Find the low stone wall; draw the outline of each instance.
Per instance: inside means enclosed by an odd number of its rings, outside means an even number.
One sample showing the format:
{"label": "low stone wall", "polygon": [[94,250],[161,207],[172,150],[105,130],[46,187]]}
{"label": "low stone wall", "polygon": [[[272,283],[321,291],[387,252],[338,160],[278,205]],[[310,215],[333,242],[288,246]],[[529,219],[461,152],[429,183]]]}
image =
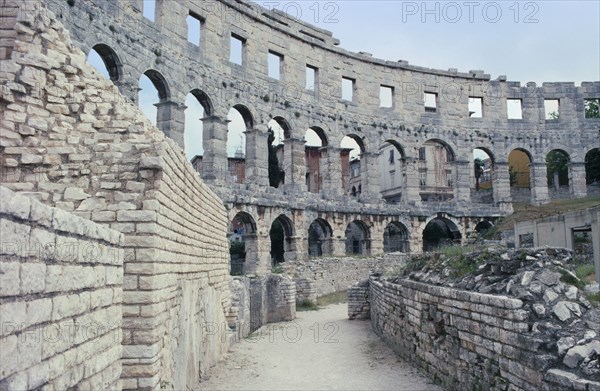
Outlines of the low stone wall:
{"label": "low stone wall", "polygon": [[344,291],[357,282],[367,279],[371,273],[383,273],[390,271],[398,270],[405,264],[407,255],[403,253],[388,253],[378,257],[325,257],[315,258],[304,261],[285,262],[281,265],[286,274],[290,275],[296,283],[296,301],[301,302],[306,300],[314,301],[317,297],[340,291]]}
{"label": "low stone wall", "polygon": [[0,249],[0,320],[1,324],[0,361],[0,390],[48,389],[63,390],[73,388],[93,390],[121,388],[122,324],[123,234],[15,193],[0,185],[0,210],[2,239]]}
{"label": "low stone wall", "polygon": [[370,308],[369,285],[368,279],[354,285],[348,289],[348,319],[370,319]]}
{"label": "low stone wall", "polygon": [[[476,389],[495,390],[517,389],[530,390],[600,390],[600,383],[580,379],[568,372],[555,369],[549,370],[554,358],[539,352],[539,348],[544,341],[529,334],[528,312],[522,309],[523,301],[506,297],[463,291],[406,280],[398,280],[395,284],[373,276],[369,281],[370,316],[373,329],[404,359],[421,367],[450,390]],[[361,301],[357,297],[352,304],[356,307]]]}

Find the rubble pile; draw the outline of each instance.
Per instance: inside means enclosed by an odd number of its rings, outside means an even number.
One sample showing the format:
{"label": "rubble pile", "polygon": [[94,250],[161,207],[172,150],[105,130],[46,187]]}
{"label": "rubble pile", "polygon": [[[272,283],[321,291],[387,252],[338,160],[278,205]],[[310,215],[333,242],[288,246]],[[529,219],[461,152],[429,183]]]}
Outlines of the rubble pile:
{"label": "rubble pile", "polygon": [[467,252],[459,248],[413,257],[400,277],[436,285],[440,285],[470,291],[507,296],[523,300],[523,309],[529,312],[529,335],[543,341],[541,347],[548,358],[548,367],[559,368],[593,381],[600,381],[600,309],[598,305],[598,283],[586,284],[574,272],[576,264],[571,250],[560,248],[549,248],[507,249],[500,246],[490,246]]}

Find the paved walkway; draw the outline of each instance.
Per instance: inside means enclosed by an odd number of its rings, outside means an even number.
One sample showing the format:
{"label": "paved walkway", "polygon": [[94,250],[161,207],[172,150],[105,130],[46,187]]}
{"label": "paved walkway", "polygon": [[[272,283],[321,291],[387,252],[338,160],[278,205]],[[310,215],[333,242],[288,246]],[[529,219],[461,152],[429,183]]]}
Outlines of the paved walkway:
{"label": "paved walkway", "polygon": [[347,320],[347,304],[337,304],[318,311],[298,312],[296,321],[265,326],[250,337],[236,344],[225,360],[211,370],[210,378],[200,383],[200,390],[411,390],[442,390],[417,372],[415,368],[400,360],[372,331],[368,321]]}

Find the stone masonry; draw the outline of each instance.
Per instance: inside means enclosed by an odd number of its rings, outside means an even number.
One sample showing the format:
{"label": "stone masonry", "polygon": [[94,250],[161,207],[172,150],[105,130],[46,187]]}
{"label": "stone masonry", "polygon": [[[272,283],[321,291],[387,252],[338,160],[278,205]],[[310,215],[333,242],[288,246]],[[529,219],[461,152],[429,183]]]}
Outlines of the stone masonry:
{"label": "stone masonry", "polygon": [[[6,187],[55,208],[53,222],[36,222],[26,208],[6,220],[7,228],[2,230],[3,250],[7,239],[7,262],[2,261],[3,273],[2,321],[19,323],[19,329],[6,329],[2,352],[2,388],[21,389],[25,384],[63,389],[77,385],[84,388],[154,389],[170,385],[176,389],[192,387],[205,372],[219,360],[228,347],[233,332],[226,325],[230,314],[229,265],[226,212],[222,202],[198,177],[179,147],[151,124],[113,85],[87,64],[85,54],[76,47],[59,19],[39,1],[18,2],[2,1],[3,25],[14,33],[2,51],[1,129],[2,181]],[[35,240],[34,234],[60,244],[71,236],[75,242],[89,237],[89,241],[125,249],[109,276],[107,265],[95,265],[94,261],[69,267],[64,260],[23,259],[12,248],[12,242]],[[68,345],[47,352],[41,343],[31,346],[21,341],[37,324],[52,325],[62,321],[73,322],[94,317],[101,312],[98,324],[109,321],[121,334],[122,345],[112,340],[113,334],[96,336],[102,344],[89,345],[77,339],[72,350]],[[13,205],[3,189],[2,204],[9,214],[24,200]],[[29,270],[33,273],[30,283],[23,271]],[[39,319],[31,312],[39,305]],[[64,286],[52,287],[63,278]],[[95,354],[97,360],[85,360]]]}
{"label": "stone masonry", "polygon": [[74,387],[91,390],[121,388],[122,324],[124,237],[122,233],[79,217],[60,209],[48,207],[35,200],[15,193],[2,186],[0,192],[2,203],[0,208],[2,239],[0,249],[0,317],[1,329],[0,352],[0,388],[8,390],[43,389],[65,390]]}
{"label": "stone masonry", "polygon": [[[482,220],[493,221],[511,210],[508,156],[514,149],[525,151],[531,160],[531,203],[538,204],[549,201],[545,161],[548,152],[558,148],[570,156],[570,194],[578,197],[586,195],[584,158],[587,152],[600,146],[598,131],[600,120],[584,117],[584,99],[600,99],[600,82],[585,82],[578,88],[572,83],[519,84],[500,76],[494,80],[482,71],[439,70],[411,65],[404,61],[393,62],[373,58],[367,53],[352,53],[341,48],[331,33],[300,21],[281,12],[267,10],[249,2],[229,0],[193,1],[156,0],[155,21],[142,17],[142,0],[122,2],[45,0],[48,5],[72,33],[75,44],[87,54],[93,47],[102,57],[117,88],[130,102],[137,102],[139,76],[147,74],[159,92],[157,127],[183,148],[185,97],[190,91],[204,107],[203,130],[204,153],[201,176],[225,202],[230,222],[241,212],[254,228],[249,237],[248,274],[265,274],[270,270],[269,231],[275,219],[285,219],[290,227],[286,232],[286,259],[306,259],[308,228],[315,219],[325,220],[331,232],[331,255],[344,255],[344,230],[352,221],[361,221],[367,232],[370,255],[383,252],[383,231],[390,222],[401,224],[409,234],[411,252],[421,252],[424,226],[440,214],[454,225],[463,242]],[[421,201],[419,179],[419,149],[427,142],[435,142],[449,151],[449,177],[453,191],[451,202]],[[240,112],[246,125],[245,184],[227,182],[227,113],[233,106]],[[386,204],[381,197],[379,174],[379,147],[388,142],[395,144],[403,162],[401,200],[399,204]],[[277,189],[267,187],[267,129],[269,120],[276,119],[286,131],[283,167],[288,171],[285,185]],[[353,197],[343,194],[339,143],[345,135],[361,142],[361,196]],[[493,161],[493,204],[478,204],[471,201],[473,148],[487,150]],[[317,193],[307,191],[305,181],[306,166],[302,141],[307,128],[318,129],[323,141],[320,160],[321,190]],[[186,18],[190,15],[202,24],[199,44],[188,43]],[[268,51],[279,54],[282,60],[280,80],[268,77]],[[560,100],[560,119],[545,120],[544,102],[547,98]],[[506,99],[521,99],[522,120],[507,119]],[[393,101],[392,108],[378,107],[379,86],[392,86]],[[483,98],[483,118],[470,118],[467,105],[469,97]],[[233,36],[242,42],[242,65],[230,61],[230,42]],[[341,99],[342,77],[355,80],[352,100]],[[438,103],[435,111],[424,109],[423,93],[436,94]],[[306,89],[306,66],[316,70],[315,89]],[[15,150],[10,164],[22,165]],[[40,159],[29,153],[26,159]],[[32,83],[38,85],[34,74]]]}

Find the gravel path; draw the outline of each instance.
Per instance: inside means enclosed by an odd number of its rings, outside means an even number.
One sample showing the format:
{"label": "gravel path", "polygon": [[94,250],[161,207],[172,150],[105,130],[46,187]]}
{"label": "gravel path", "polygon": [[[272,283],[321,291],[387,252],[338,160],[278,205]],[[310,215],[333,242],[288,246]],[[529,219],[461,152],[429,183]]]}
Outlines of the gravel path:
{"label": "gravel path", "polygon": [[263,327],[252,336],[236,344],[223,362],[211,370],[210,378],[200,382],[200,390],[423,390],[442,390],[420,374],[415,368],[401,360],[372,332],[369,321],[347,320],[347,304],[337,304],[318,311],[298,312],[297,319],[292,322],[274,324]]}

